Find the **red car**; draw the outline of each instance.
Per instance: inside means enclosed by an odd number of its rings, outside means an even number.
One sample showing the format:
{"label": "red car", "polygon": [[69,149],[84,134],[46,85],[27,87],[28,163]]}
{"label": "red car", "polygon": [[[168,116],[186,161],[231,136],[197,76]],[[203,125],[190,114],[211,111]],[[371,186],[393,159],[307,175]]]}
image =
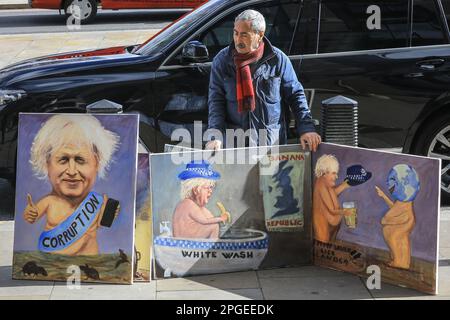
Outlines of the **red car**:
{"label": "red car", "polygon": [[32,8],[53,9],[63,10],[68,16],[72,15],[82,23],[88,23],[92,21],[96,15],[98,6],[101,5],[102,9],[163,9],[186,8],[194,8],[207,1],[205,0],[126,0],[29,0],[29,3]]}

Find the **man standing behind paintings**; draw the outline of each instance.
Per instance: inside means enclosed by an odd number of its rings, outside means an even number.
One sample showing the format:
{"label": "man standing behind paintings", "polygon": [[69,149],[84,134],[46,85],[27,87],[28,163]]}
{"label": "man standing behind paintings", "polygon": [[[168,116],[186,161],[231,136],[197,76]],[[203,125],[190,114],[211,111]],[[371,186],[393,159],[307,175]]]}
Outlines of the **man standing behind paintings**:
{"label": "man standing behind paintings", "polygon": [[[287,123],[286,118],[290,107],[293,112],[297,125],[297,133],[304,148],[306,142],[314,152],[321,141],[320,136],[316,133],[304,93],[303,87],[298,80],[289,58],[280,50],[272,46],[268,39],[264,36],[266,28],[265,18],[258,12],[253,10],[246,10],[236,18],[234,26],[234,42],[228,47],[219,52],[213,60],[209,88],[209,129],[215,129],[220,130],[225,138],[225,129],[236,129],[251,130],[249,145],[274,145],[287,143]],[[206,144],[206,149],[217,149],[221,147],[222,141],[216,138]],[[227,141],[227,147],[235,147],[232,141]],[[261,134],[261,130],[266,133],[267,138]]]}
{"label": "man standing behind paintings", "polygon": [[117,201],[109,199],[114,202],[118,209],[105,210],[109,198],[105,195],[101,195],[91,191],[95,184],[97,176],[103,178],[110,163],[112,155],[118,149],[119,137],[114,133],[105,129],[97,119],[90,115],[55,115],[45,122],[35,137],[31,149],[31,158],[30,162],[35,173],[40,179],[48,179],[52,187],[52,191],[35,203],[31,195],[27,195],[27,205],[23,213],[23,219],[32,225],[46,215],[46,223],[38,245],[40,251],[73,256],[80,255],[95,255],[99,254],[97,239],[97,230],[100,226],[104,215],[117,215],[120,209]]}

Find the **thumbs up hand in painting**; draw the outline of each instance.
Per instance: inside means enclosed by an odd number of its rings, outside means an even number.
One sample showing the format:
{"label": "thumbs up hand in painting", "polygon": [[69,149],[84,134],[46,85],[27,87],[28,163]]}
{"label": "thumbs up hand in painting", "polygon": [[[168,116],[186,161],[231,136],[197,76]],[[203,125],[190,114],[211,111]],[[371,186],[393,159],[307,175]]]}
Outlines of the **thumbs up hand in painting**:
{"label": "thumbs up hand in painting", "polygon": [[39,215],[39,211],[37,206],[33,203],[32,196],[29,194],[27,194],[27,205],[25,209],[23,214],[24,218],[24,220],[31,224],[33,224],[37,219]]}

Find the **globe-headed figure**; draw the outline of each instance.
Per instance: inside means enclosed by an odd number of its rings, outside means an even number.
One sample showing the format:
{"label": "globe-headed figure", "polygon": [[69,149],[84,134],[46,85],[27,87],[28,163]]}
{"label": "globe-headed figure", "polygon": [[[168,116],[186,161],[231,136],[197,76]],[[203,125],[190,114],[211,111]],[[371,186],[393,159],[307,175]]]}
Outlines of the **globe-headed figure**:
{"label": "globe-headed figure", "polygon": [[117,201],[110,199],[105,195],[101,195],[91,191],[95,184],[97,177],[103,178],[110,163],[113,153],[118,149],[119,137],[114,133],[105,129],[97,119],[90,115],[55,115],[48,119],[43,125],[34,139],[31,149],[31,157],[30,162],[33,170],[37,177],[44,180],[48,179],[52,187],[51,192],[35,203],[31,195],[27,195],[27,205],[23,213],[23,217],[28,223],[33,224],[42,217],[46,215],[46,222],[44,230],[39,239],[39,251],[73,256],[80,255],[95,255],[99,254],[97,239],[97,231],[103,218],[112,219],[118,214],[120,207]]}
{"label": "globe-headed figure", "polygon": [[173,215],[173,236],[183,238],[217,239],[219,236],[219,223],[229,221],[231,215],[227,212],[222,212],[220,217],[216,217],[205,207],[210,199],[217,180],[220,179],[220,174],[212,169],[209,163],[204,161],[193,161],[186,165],[186,169],[177,176],[181,181],[181,199],[176,208]]}
{"label": "globe-headed figure", "polygon": [[385,241],[389,248],[391,260],[388,264],[389,266],[402,269],[409,269],[411,261],[411,246],[410,235],[415,225],[415,215],[413,206],[413,202],[420,190],[420,184],[418,174],[411,166],[404,164],[400,164],[393,167],[388,174],[387,185],[389,192],[395,200],[395,202],[390,199],[379,187],[376,187],[377,194],[385,201],[389,208],[381,221],[383,228],[383,234]]}

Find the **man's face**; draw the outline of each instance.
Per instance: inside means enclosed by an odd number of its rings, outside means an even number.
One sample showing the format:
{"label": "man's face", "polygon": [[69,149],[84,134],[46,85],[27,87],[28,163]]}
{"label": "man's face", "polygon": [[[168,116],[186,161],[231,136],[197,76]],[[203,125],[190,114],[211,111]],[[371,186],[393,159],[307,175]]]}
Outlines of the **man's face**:
{"label": "man's face", "polygon": [[95,183],[98,170],[98,161],[91,149],[85,145],[81,146],[67,145],[53,152],[47,164],[48,170],[48,176],[54,190],[59,196],[63,196],[69,198],[85,198]]}
{"label": "man's face", "polygon": [[197,204],[202,207],[206,205],[211,197],[214,189],[214,185],[202,185],[194,188],[194,194]]}
{"label": "man's face", "polygon": [[332,171],[326,173],[323,177],[325,181],[326,186],[332,188],[330,187],[334,187],[338,178],[338,174],[337,172],[332,170]]}
{"label": "man's face", "polygon": [[258,47],[263,38],[264,34],[263,32],[257,33],[254,32],[251,26],[251,21],[244,21],[240,20],[240,21],[235,22],[233,35],[235,47],[239,54],[244,54],[255,51]]}

